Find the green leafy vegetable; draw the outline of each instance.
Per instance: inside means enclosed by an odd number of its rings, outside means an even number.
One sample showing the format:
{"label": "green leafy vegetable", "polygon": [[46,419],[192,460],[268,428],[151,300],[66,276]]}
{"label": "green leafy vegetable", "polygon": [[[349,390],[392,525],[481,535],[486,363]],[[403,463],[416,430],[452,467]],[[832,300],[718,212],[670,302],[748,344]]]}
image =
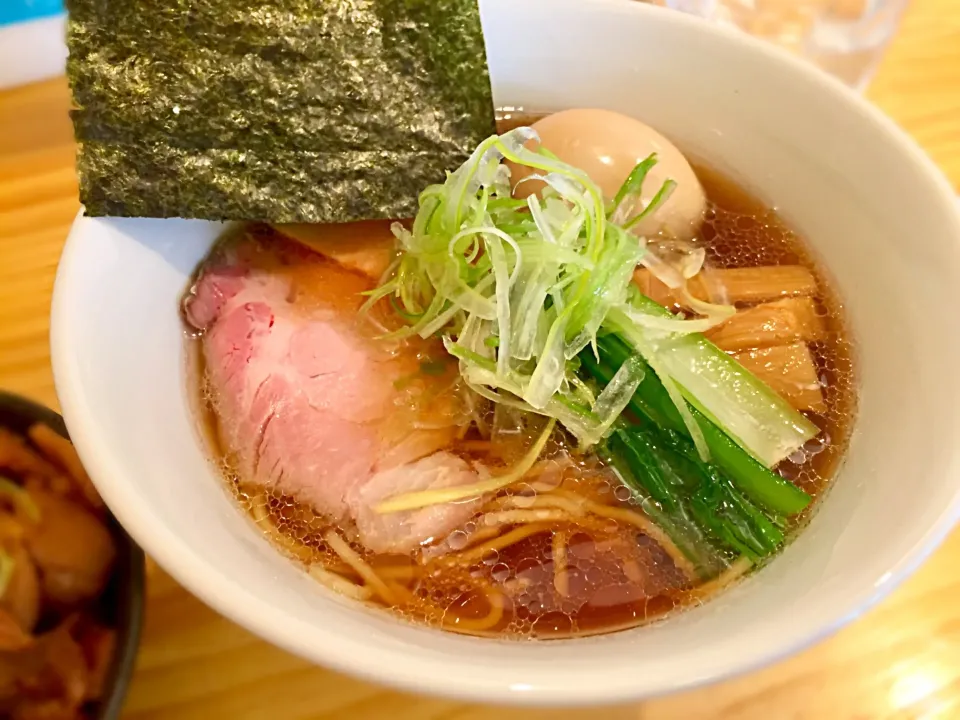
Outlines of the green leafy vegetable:
{"label": "green leafy vegetable", "polygon": [[[659,425],[653,420],[674,409],[655,376],[645,375],[629,405],[633,418],[623,419],[601,446],[601,455],[614,467],[643,509],[669,536],[694,566],[702,578],[712,577],[740,555],[757,562],[775,552],[784,542],[785,513],[757,504],[738,488],[718,465],[703,461],[691,440],[665,422]],[[609,335],[598,339],[600,362],[585,350],[581,355],[583,369],[601,385],[612,381],[614,370],[605,362],[611,359],[604,347],[615,341]],[[768,491],[787,507],[794,508],[792,494],[776,495],[783,480],[770,473]],[[626,359],[626,364],[643,363],[634,355]],[[671,424],[683,427],[676,417]]]}
{"label": "green leafy vegetable", "polygon": [[[735,443],[713,423],[695,409],[691,410],[710,450],[712,462],[728,476],[739,490],[760,506],[773,513],[788,516],[801,512],[812,501],[809,495],[758,462]],[[654,373],[647,372],[644,376],[628,406],[633,413],[659,427],[682,433],[686,433],[686,427],[675,406]],[[612,333],[598,338],[597,343],[599,361],[587,352],[581,353],[581,364],[591,376],[601,383],[609,382],[617,368],[632,357],[632,362],[640,361],[622,340]]]}
{"label": "green leafy vegetable", "polygon": [[640,352],[648,362],[657,362],[677,385],[684,398],[700,412],[725,431],[727,435],[764,465],[773,467],[819,433],[819,429],[781,397],[699,333],[661,332],[647,328],[637,318],[637,313],[655,317],[670,316],[668,310],[636,292],[629,306],[614,309],[606,318],[607,326]]}
{"label": "green leafy vegetable", "polygon": [[672,431],[660,432],[640,426],[618,428],[606,442],[610,453],[622,459],[629,474],[624,476],[628,486],[642,489],[670,516],[685,521],[677,526],[698,531],[694,538],[682,537],[680,546],[695,544],[706,537],[718,546],[726,562],[742,553],[755,561],[775,552],[784,539],[782,531],[756,507],[745,498],[715,468],[684,452],[683,447],[675,443],[676,436]]}

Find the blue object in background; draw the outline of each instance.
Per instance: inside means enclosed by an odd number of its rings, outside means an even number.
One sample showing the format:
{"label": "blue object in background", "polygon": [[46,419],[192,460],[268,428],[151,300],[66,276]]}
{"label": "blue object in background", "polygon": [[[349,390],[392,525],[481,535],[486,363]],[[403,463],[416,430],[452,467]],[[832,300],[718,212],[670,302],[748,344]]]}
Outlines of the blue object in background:
{"label": "blue object in background", "polygon": [[64,0],[0,0],[0,90],[54,77],[63,74],[67,57],[67,50],[65,42],[66,20]]}
{"label": "blue object in background", "polygon": [[9,24],[52,16],[64,12],[64,6],[62,0],[0,0],[0,26]]}

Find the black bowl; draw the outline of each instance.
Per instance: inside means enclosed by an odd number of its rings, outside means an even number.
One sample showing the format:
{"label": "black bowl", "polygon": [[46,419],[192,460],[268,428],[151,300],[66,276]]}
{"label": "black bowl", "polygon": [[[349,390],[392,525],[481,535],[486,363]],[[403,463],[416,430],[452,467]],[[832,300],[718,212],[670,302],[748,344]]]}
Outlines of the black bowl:
{"label": "black bowl", "polygon": [[[103,616],[117,632],[117,642],[103,697],[94,713],[96,720],[114,720],[120,717],[121,710],[133,672],[139,643],[145,600],[145,559],[142,551],[111,515],[109,524],[117,546],[118,556],[113,575],[106,591],[100,600]],[[24,398],[0,391],[0,425],[23,434],[33,423],[42,422],[64,437],[69,438],[63,418],[52,410]]]}

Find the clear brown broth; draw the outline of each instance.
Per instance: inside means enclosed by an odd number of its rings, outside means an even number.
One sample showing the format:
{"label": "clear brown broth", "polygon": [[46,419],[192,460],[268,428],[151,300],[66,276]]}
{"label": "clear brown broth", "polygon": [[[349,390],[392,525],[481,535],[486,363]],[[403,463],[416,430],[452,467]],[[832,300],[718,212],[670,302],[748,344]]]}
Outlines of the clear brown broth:
{"label": "clear brown broth", "polygon": [[[603,633],[641,625],[712,595],[710,584],[691,587],[663,549],[632,525],[612,519],[581,526],[565,523],[544,524],[543,531],[465,565],[425,560],[424,556],[378,556],[354,546],[374,568],[388,575],[417,569],[417,577],[400,583],[404,600],[390,609],[402,617],[461,633],[512,638],[558,638]],[[799,462],[784,461],[777,470],[820,499],[842,458],[857,405],[851,345],[839,296],[833,291],[828,274],[775,212],[714,171],[699,165],[696,170],[710,203],[701,238],[715,267],[801,264],[811,269],[819,281],[817,302],[828,329],[826,341],[812,345],[828,411],[810,417],[823,431],[816,451]],[[322,535],[330,524],[309,507],[281,494],[256,492],[237,473],[230,455],[220,443],[214,399],[207,387],[201,339],[193,336],[186,341],[193,372],[193,391],[200,428],[229,488],[245,511],[252,514],[280,551],[305,566],[318,565],[344,573],[342,560],[325,544]],[[593,500],[630,508],[631,502],[622,498],[595,458],[587,458],[553,475],[567,487]],[[552,552],[552,536],[562,532],[566,540],[566,596],[556,591]],[[502,597],[503,617],[485,627],[474,626],[491,617],[490,588]],[[515,116],[500,129],[530,122],[535,116]],[[792,520],[794,533],[816,508],[816,501],[803,517]],[[264,243],[280,241],[262,228],[258,230]],[[454,557],[460,550],[450,538],[448,549]],[[560,438],[547,454],[564,450]]]}

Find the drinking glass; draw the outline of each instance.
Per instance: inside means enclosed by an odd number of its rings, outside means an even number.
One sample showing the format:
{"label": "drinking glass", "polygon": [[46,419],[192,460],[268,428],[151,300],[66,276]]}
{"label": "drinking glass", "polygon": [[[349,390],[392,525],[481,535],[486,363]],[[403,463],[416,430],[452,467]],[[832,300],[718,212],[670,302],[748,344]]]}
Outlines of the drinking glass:
{"label": "drinking glass", "polygon": [[653,0],[658,4],[731,26],[776,43],[807,59],[860,91],[866,86],[896,29],[907,0]]}

